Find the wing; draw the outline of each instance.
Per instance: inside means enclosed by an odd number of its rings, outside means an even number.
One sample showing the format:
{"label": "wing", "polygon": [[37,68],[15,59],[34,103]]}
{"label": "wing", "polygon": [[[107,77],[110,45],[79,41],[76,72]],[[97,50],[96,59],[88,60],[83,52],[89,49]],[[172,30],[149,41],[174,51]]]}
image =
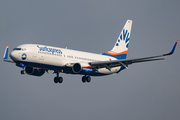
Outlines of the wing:
{"label": "wing", "polygon": [[88,64],[92,66],[91,67],[95,70],[102,68],[108,68],[106,69],[111,70],[112,67],[122,66],[126,68],[127,70],[127,66],[133,63],[145,62],[152,61],[160,60],[164,60],[166,58],[158,58],[160,57],[169,56],[167,55],[172,55],[174,53],[178,40],[177,40],[171,51],[172,52],[168,52],[170,53],[154,56],[152,56],[140,58],[130,59],[119,60],[105,61],[95,62],[91,62]]}

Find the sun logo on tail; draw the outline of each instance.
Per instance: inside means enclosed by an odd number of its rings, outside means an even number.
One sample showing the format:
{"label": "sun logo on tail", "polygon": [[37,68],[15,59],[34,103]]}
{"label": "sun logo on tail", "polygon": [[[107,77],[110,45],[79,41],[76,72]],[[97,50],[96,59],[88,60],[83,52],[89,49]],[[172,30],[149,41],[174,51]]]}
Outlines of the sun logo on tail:
{"label": "sun logo on tail", "polygon": [[121,45],[126,46],[126,48],[128,48],[130,36],[128,30],[123,29],[123,31],[120,35],[117,41],[116,46],[120,46]]}

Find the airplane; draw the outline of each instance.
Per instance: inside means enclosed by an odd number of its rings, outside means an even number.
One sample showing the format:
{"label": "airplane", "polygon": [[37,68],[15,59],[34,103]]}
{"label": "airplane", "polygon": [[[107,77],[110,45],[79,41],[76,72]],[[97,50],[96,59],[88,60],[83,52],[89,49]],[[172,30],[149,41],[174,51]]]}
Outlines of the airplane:
{"label": "airplane", "polygon": [[19,67],[23,69],[19,72],[22,74],[26,74],[36,76],[42,76],[45,72],[49,72],[51,69],[56,75],[56,77],[54,77],[54,83],[63,83],[63,78],[58,73],[77,74],[83,75],[82,80],[83,83],[87,82],[88,84],[91,80],[91,76],[101,76],[108,75],[116,73],[118,73],[123,70],[128,68],[128,65],[135,63],[152,61],[161,60],[165,60],[164,56],[172,55],[174,53],[178,40],[175,43],[170,53],[159,55],[146,57],[130,59],[126,59],[128,50],[131,31],[132,24],[132,20],[127,20],[114,46],[110,51],[99,54],[92,53],[74,50],[69,49],[65,48],[61,48],[44,45],[36,44],[26,44],[20,45],[13,49],[13,50],[9,55],[12,60],[8,59],[8,52],[9,46],[6,47],[3,58],[4,61],[14,63]]}

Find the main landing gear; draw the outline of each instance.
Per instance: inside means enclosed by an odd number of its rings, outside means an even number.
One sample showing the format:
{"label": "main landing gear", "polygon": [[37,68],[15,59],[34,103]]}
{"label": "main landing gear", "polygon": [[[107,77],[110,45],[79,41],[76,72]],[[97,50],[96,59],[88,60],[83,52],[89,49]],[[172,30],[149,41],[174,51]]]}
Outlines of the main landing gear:
{"label": "main landing gear", "polygon": [[[54,78],[54,83],[62,83],[63,82],[63,78],[61,77],[59,77],[59,72],[54,72],[58,75]],[[87,82],[87,83],[91,82],[91,77],[89,75],[85,75],[82,77],[82,81],[83,83]]]}
{"label": "main landing gear", "polygon": [[86,75],[82,77],[82,81],[83,83],[88,82],[88,84],[91,80],[91,77]]}
{"label": "main landing gear", "polygon": [[57,73],[57,75],[54,79],[54,83],[62,83],[63,82],[63,78],[61,77],[59,77],[59,72],[55,72]]}

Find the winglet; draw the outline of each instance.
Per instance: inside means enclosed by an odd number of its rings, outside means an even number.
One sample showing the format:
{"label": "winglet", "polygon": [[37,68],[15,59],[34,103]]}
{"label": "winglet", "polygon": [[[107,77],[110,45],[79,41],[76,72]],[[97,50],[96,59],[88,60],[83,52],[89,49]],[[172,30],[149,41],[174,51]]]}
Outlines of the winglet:
{"label": "winglet", "polygon": [[178,40],[176,40],[176,42],[173,47],[170,53],[162,55],[164,56],[173,54],[175,50]]}
{"label": "winglet", "polygon": [[4,53],[3,59],[7,60],[8,58],[8,52],[9,46],[7,46]]}

